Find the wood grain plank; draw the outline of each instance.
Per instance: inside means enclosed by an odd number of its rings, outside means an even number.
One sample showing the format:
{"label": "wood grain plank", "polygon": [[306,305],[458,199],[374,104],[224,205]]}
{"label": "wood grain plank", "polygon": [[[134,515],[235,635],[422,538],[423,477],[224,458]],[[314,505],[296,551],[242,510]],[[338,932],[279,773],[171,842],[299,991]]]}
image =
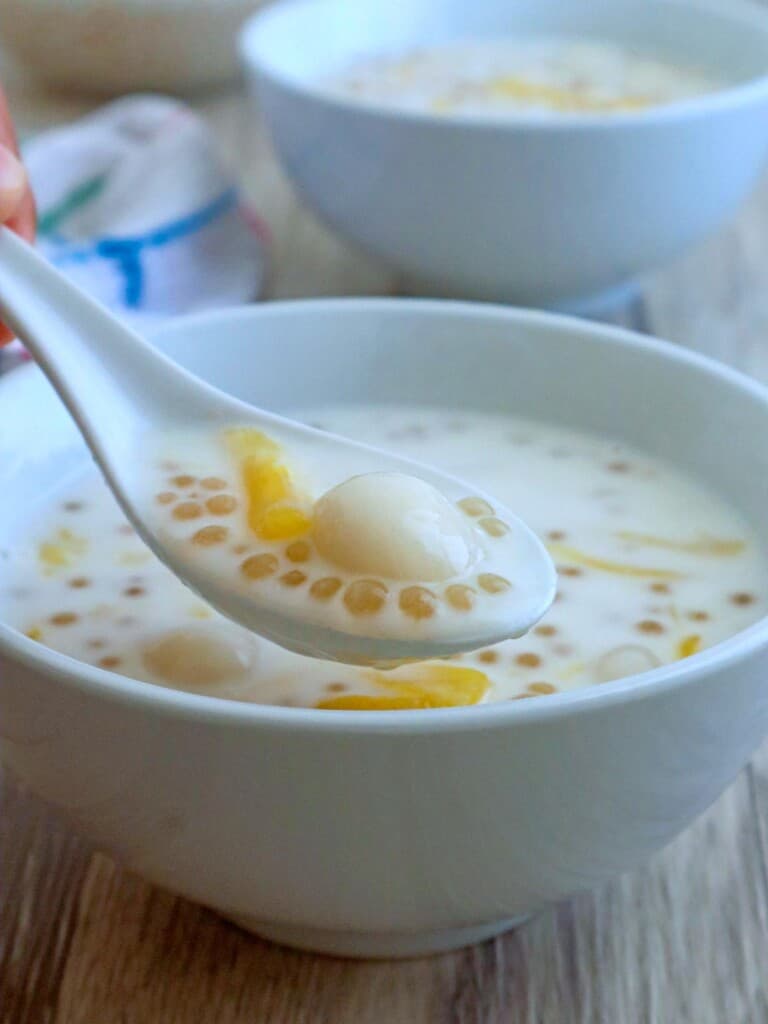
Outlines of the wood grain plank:
{"label": "wood grain plank", "polygon": [[209,1021],[225,1024],[260,1021],[343,1024],[374,1019],[393,1022],[431,1019],[431,1004],[440,969],[427,960],[398,964],[355,963],[287,951],[254,938],[217,918],[209,911],[156,890],[145,883],[122,873],[105,858],[97,857],[84,888],[80,919],[65,975],[56,1024],[129,1024],[160,1021],[164,1024]]}
{"label": "wood grain plank", "polygon": [[23,792],[11,780],[0,778],[0,1024],[47,1024],[52,1021],[60,983],[74,927],[79,893],[89,858],[87,847],[42,804]]}

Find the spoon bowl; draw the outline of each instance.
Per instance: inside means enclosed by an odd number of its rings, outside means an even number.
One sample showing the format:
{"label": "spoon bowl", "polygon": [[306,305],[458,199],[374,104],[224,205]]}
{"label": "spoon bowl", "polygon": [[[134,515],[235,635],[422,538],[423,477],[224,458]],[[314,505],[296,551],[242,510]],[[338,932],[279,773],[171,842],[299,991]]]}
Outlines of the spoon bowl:
{"label": "spoon bowl", "polygon": [[[145,543],[181,579],[227,617],[289,649],[312,656],[356,663],[378,663],[430,658],[480,647],[523,634],[541,617],[554,599],[556,575],[549,554],[533,532],[510,511],[472,486],[435,469],[260,410],[220,392],[170,361],[72,284],[8,229],[0,229],[0,313],[26,344],[73,417],[121,507]],[[280,450],[284,461],[333,467],[322,481],[326,490],[354,477],[375,473],[399,474],[422,481],[454,506],[467,500],[489,510],[502,535],[498,542],[514,566],[513,580],[469,566],[481,585],[472,589],[471,614],[440,614],[426,622],[419,618],[404,624],[396,609],[380,616],[339,617],[338,604],[297,601],[285,587],[255,586],[248,578],[220,574],[214,552],[198,558],[191,545],[175,543],[161,530],[152,497],[154,457],[160,439],[177,436],[212,437],[234,430],[256,433]],[[453,580],[463,587],[466,574]]]}

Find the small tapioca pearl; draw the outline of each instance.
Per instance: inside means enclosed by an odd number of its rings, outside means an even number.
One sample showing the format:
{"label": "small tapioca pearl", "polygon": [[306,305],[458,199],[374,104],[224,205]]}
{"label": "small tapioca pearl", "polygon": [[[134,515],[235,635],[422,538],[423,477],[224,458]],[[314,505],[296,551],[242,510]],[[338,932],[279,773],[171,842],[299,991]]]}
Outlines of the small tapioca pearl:
{"label": "small tapioca pearl", "polygon": [[232,547],[232,553],[236,555],[240,555],[244,554],[249,550],[249,546],[246,544],[238,544]]}
{"label": "small tapioca pearl", "polygon": [[574,566],[558,566],[557,571],[560,575],[568,577],[579,577],[583,575],[583,571],[581,568]]}
{"label": "small tapioca pearl", "polygon": [[112,670],[116,668],[121,664],[121,659],[118,657],[113,655],[109,655],[101,658],[98,662],[99,666],[105,669]]}
{"label": "small tapioca pearl", "polygon": [[201,486],[206,490],[217,491],[223,490],[227,487],[227,483],[220,478],[213,476],[203,478],[200,482]]}
{"label": "small tapioca pearl", "polygon": [[197,483],[197,478],[187,474],[181,474],[171,478],[170,483],[179,488],[189,488]]}
{"label": "small tapioca pearl", "polygon": [[326,692],[331,693],[339,693],[346,692],[349,688],[346,683],[337,682],[327,683],[325,687]]}
{"label": "small tapioca pearl", "polygon": [[157,493],[156,498],[157,503],[161,505],[167,505],[173,503],[177,499],[177,495],[175,492],[167,491]]}
{"label": "small tapioca pearl", "polygon": [[528,688],[531,693],[539,695],[543,695],[555,693],[557,691],[557,687],[547,682],[537,682],[530,684]]}
{"label": "small tapioca pearl", "polygon": [[509,526],[501,520],[495,517],[487,517],[480,520],[478,525],[490,536],[495,537],[499,537],[503,536],[509,532]]}
{"label": "small tapioca pearl", "polygon": [[231,495],[225,494],[218,494],[208,499],[205,504],[206,509],[213,515],[230,515],[237,507],[237,499]]}
{"label": "small tapioca pearl", "polygon": [[295,587],[302,585],[307,579],[307,574],[299,570],[291,570],[280,577],[280,581],[284,586]]}
{"label": "small tapioca pearl", "polygon": [[629,472],[631,466],[627,462],[618,460],[607,464],[606,469],[610,472],[619,474],[623,474]]}
{"label": "small tapioca pearl", "polygon": [[532,652],[524,652],[517,656],[515,660],[517,665],[528,668],[533,668],[541,666],[541,660],[540,656]]}
{"label": "small tapioca pearl", "polygon": [[556,655],[563,658],[573,656],[575,648],[569,644],[561,643],[554,646],[553,650]]}
{"label": "small tapioca pearl", "polygon": [[688,613],[688,618],[693,621],[700,622],[707,621],[711,618],[708,612],[701,610],[695,610]]}
{"label": "small tapioca pearl", "polygon": [[663,582],[655,582],[650,584],[650,590],[655,593],[662,594],[666,594],[670,593],[670,588],[668,584]]}
{"label": "small tapioca pearl", "polygon": [[493,516],[494,510],[491,505],[482,498],[471,496],[458,500],[457,507],[463,511],[466,515],[475,518],[482,516]]}
{"label": "small tapioca pearl", "polygon": [[338,592],[342,585],[342,581],[335,577],[327,577],[319,579],[312,583],[309,591],[311,596],[318,600],[329,600]]}
{"label": "small tapioca pearl", "polygon": [[300,540],[288,545],[285,550],[286,557],[291,561],[297,563],[305,562],[310,558],[311,552],[311,547],[306,541]]}
{"label": "small tapioca pearl", "polygon": [[130,615],[126,615],[116,619],[116,625],[122,627],[127,628],[136,625],[138,621],[136,617]]}
{"label": "small tapioca pearl", "polygon": [[277,571],[279,564],[277,557],[271,554],[266,553],[253,556],[245,560],[241,565],[241,571],[248,579],[259,579],[271,576]]}
{"label": "small tapioca pearl", "polygon": [[747,592],[739,592],[731,595],[730,598],[731,603],[737,606],[745,606],[753,604],[756,600],[755,595]]}
{"label": "small tapioca pearl", "polygon": [[550,637],[555,635],[557,631],[555,626],[547,624],[542,624],[534,628],[534,633],[539,636]]}
{"label": "small tapioca pearl", "polygon": [[402,612],[410,617],[418,620],[432,617],[436,611],[438,600],[435,594],[426,588],[419,586],[410,586],[401,591],[399,597],[399,606]]}
{"label": "small tapioca pearl", "polygon": [[118,528],[118,533],[123,536],[134,536],[136,532],[132,526],[128,524],[121,524]]}
{"label": "small tapioca pearl", "polygon": [[478,660],[483,663],[488,664],[493,664],[499,661],[499,653],[492,649],[481,651],[478,655]]}
{"label": "small tapioca pearl", "polygon": [[61,627],[71,625],[78,621],[78,615],[72,612],[61,612],[55,614],[50,617],[49,621],[52,625]]}
{"label": "small tapioca pearl", "polygon": [[145,595],[146,591],[145,588],[139,585],[133,585],[124,589],[123,592],[124,596],[133,598],[137,598]]}
{"label": "small tapioca pearl", "polygon": [[197,545],[204,546],[213,546],[225,542],[229,535],[229,531],[225,526],[211,525],[198,530],[192,537],[192,542]]}
{"label": "small tapioca pearl", "polygon": [[87,645],[89,649],[95,650],[99,650],[103,649],[106,645],[106,641],[101,639],[95,638],[88,641]]}
{"label": "small tapioca pearl", "polygon": [[75,577],[70,579],[68,584],[70,588],[77,589],[81,589],[86,588],[90,585],[91,581],[86,577]]}
{"label": "small tapioca pearl", "polygon": [[26,630],[24,635],[28,638],[36,642],[40,642],[42,640],[43,634],[42,630],[38,626],[33,626]]}
{"label": "small tapioca pearl", "polygon": [[505,578],[493,573],[483,573],[478,576],[478,585],[489,594],[497,594],[511,589],[511,583]]}
{"label": "small tapioca pearl", "polygon": [[353,615],[365,615],[378,613],[385,604],[388,591],[386,586],[380,581],[372,579],[361,579],[353,582],[346,588],[343,599],[346,607]]}
{"label": "small tapioca pearl", "polygon": [[72,513],[77,512],[82,510],[84,506],[84,503],[80,501],[75,501],[71,500],[64,503],[62,507],[66,511]]}
{"label": "small tapioca pearl", "polygon": [[636,625],[636,629],[640,632],[647,634],[662,634],[665,630],[663,624],[655,620],[640,620]]}
{"label": "small tapioca pearl", "polygon": [[203,511],[200,505],[194,502],[182,502],[174,507],[172,514],[177,520],[190,520],[201,517]]}
{"label": "small tapioca pearl", "polygon": [[447,601],[456,611],[470,611],[474,605],[475,599],[475,591],[469,586],[462,584],[452,584],[446,588],[445,595]]}
{"label": "small tapioca pearl", "polygon": [[549,530],[546,536],[549,541],[557,542],[565,540],[567,535],[564,531],[560,530]]}

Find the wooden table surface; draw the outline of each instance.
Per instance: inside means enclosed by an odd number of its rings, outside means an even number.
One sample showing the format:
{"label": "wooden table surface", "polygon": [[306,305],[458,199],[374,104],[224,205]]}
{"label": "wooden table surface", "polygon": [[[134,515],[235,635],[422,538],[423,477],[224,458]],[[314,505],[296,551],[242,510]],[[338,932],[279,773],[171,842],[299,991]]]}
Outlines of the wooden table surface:
{"label": "wooden table surface", "polygon": [[[250,937],[204,910],[149,886],[93,852],[35,799],[19,791],[9,779],[0,780],[0,1024],[375,1024],[592,1024],[765,1024],[768,1020],[768,745],[709,812],[647,867],[598,892],[553,909],[516,931],[474,948],[434,958],[396,963],[358,963],[289,952]],[[647,282],[642,300],[617,318],[723,359],[768,381],[768,181],[764,181],[735,224]],[[223,96],[203,108],[230,158],[236,162],[246,191],[270,221],[276,238],[269,298],[395,292],[398,284],[386,272],[328,235],[294,200],[241,100]],[[17,85],[9,90],[23,135],[85,111],[88,103],[53,99]]]}

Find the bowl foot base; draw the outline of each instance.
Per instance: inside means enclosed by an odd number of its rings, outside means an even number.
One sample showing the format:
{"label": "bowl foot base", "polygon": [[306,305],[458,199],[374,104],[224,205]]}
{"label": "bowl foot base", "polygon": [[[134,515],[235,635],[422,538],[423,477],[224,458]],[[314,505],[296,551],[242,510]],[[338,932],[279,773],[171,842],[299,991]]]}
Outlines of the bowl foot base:
{"label": "bowl foot base", "polygon": [[300,950],[334,956],[364,959],[391,959],[427,956],[462,948],[491,938],[523,923],[529,915],[522,916],[470,927],[422,932],[365,932],[318,929],[296,925],[263,922],[243,916],[231,916],[230,920],[240,927],[272,942]]}

